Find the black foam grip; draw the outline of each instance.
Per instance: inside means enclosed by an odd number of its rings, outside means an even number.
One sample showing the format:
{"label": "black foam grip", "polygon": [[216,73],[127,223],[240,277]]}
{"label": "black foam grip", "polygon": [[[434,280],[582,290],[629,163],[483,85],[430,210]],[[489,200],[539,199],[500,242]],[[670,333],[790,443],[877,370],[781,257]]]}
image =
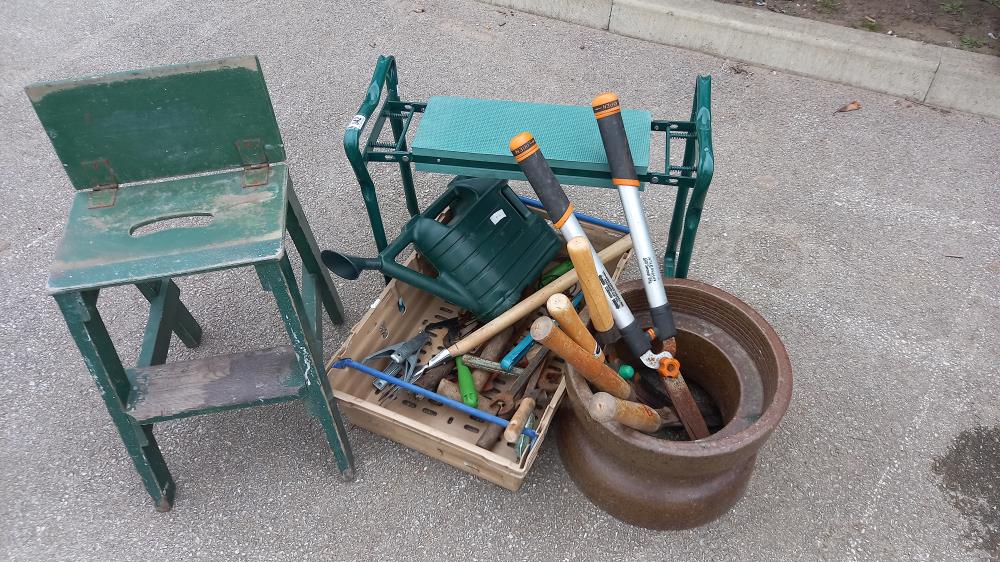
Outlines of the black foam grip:
{"label": "black foam grip", "polygon": [[640,358],[643,354],[650,350],[651,346],[648,335],[640,328],[638,322],[634,321],[630,324],[620,329],[621,335],[630,351],[636,358]]}
{"label": "black foam grip", "polygon": [[649,310],[653,326],[658,338],[662,341],[676,336],[677,332],[671,308],[669,302]]}
{"label": "black foam grip", "polygon": [[606,351],[612,348],[616,342],[620,339],[619,333],[613,328],[603,332],[595,332],[595,338],[602,349]]}
{"label": "black foam grip", "polygon": [[518,163],[553,223],[559,220],[567,213],[570,203],[558,180],[555,176],[540,150]]}
{"label": "black foam grip", "polygon": [[633,159],[629,147],[621,113],[617,112],[611,115],[597,119],[598,126],[609,164],[612,178],[637,180]]}

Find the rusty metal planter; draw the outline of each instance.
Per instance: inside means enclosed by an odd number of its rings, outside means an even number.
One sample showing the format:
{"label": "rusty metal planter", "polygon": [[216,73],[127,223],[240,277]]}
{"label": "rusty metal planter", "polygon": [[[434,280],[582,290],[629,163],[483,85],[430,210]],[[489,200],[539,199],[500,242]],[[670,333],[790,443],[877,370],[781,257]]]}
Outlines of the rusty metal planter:
{"label": "rusty metal planter", "polygon": [[[672,441],[647,435],[615,423],[597,423],[587,414],[585,405],[593,394],[586,382],[570,368],[567,374],[567,398],[560,412],[557,439],[562,460],[573,481],[593,503],[617,518],[634,525],[656,529],[686,529],[707,523],[723,515],[743,496],[755,465],[756,455],[781,420],[791,399],[792,373],[788,354],[773,328],[757,312],[732,295],[702,283],[683,279],[665,279],[665,286],[678,324],[678,355],[686,379],[703,387],[714,398],[727,424],[709,438],[696,442]],[[640,280],[623,283],[621,292],[641,323],[650,323]]]}

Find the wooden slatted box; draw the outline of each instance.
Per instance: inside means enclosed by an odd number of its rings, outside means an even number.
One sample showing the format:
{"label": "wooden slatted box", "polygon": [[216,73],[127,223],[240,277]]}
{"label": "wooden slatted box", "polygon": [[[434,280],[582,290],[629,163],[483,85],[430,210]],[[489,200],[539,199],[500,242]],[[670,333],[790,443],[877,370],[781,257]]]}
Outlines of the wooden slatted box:
{"label": "wooden slatted box", "polygon": [[[328,375],[341,411],[354,424],[513,491],[520,489],[542,446],[565,390],[562,380],[566,364],[550,353],[541,378],[547,378],[555,388],[548,406],[537,409],[539,438],[533,448],[519,463],[512,447],[501,439],[490,451],[475,445],[479,435],[489,424],[446,406],[438,406],[426,399],[417,400],[409,393],[401,390],[396,398],[382,405],[378,404],[371,377],[351,369],[332,369],[332,362],[341,358],[361,359],[392,343],[404,341],[416,335],[426,324],[455,316],[461,309],[430,294],[398,281],[391,280],[327,365]],[[584,227],[598,251],[623,236],[620,232],[584,223]],[[421,365],[443,346],[443,330],[436,330],[429,344],[423,348],[420,357]],[[616,281],[632,252],[628,252],[607,266]],[[494,380],[494,390],[484,394],[483,400],[500,392],[514,377],[502,376]],[[430,274],[430,269],[419,255],[413,254],[405,265]],[[406,304],[405,313],[398,311],[397,302],[400,296]],[[555,257],[553,264],[569,259],[563,251]],[[544,313],[541,307],[535,315]],[[359,452],[364,463],[364,452]]]}

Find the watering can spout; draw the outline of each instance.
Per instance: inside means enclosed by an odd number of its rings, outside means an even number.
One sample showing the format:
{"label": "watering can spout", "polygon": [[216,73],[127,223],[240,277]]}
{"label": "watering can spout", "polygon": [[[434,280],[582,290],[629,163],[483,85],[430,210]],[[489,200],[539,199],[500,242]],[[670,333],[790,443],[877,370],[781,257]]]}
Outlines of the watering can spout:
{"label": "watering can spout", "polygon": [[353,256],[330,250],[325,250],[321,252],[321,259],[328,269],[338,276],[350,280],[357,279],[362,271],[367,270],[382,270],[381,260],[374,258],[365,258],[357,256]]}

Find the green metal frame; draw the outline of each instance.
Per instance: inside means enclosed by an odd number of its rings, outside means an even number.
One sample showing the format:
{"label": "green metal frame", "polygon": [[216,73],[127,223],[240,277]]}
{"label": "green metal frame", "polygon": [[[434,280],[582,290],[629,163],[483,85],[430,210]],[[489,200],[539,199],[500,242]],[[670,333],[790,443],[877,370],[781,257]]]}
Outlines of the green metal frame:
{"label": "green metal frame", "polygon": [[[368,162],[396,162],[400,170],[407,209],[412,217],[420,213],[415,190],[412,166],[418,163],[449,165],[448,159],[420,157],[407,148],[406,136],[415,115],[426,110],[427,103],[404,101],[399,98],[397,66],[393,56],[380,56],[364,99],[354,119],[345,132],[344,145],[348,159],[357,177],[369,217],[377,250],[381,253],[388,245],[373,178],[368,169]],[[665,251],[663,269],[666,276],[687,277],[696,235],[705,199],[714,171],[714,162],[711,132],[711,76],[699,76],[696,81],[690,121],[652,120],[650,132],[665,135],[665,161],[668,169],[661,171],[649,171],[638,178],[649,184],[674,186],[678,188]],[[478,168],[486,170],[502,170],[514,177],[525,179],[512,157],[509,163],[487,162],[477,163]],[[552,168],[557,175],[607,179],[610,187],[610,173],[576,169],[568,170]],[[682,165],[670,165],[671,139],[683,139],[685,144]],[[379,142],[386,120],[391,125],[392,142]],[[365,144],[361,142],[363,131],[367,128],[369,132]]]}

